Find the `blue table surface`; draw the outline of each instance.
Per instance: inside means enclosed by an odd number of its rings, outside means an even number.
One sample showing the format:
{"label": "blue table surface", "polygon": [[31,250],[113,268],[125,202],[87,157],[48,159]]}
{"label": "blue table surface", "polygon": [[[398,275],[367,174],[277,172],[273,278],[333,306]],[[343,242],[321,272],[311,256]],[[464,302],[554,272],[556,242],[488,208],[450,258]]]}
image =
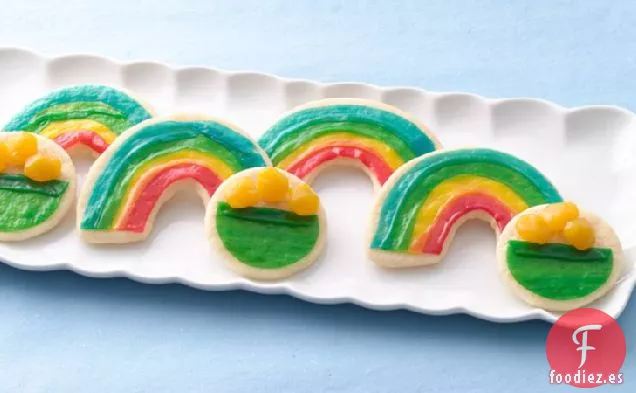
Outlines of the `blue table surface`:
{"label": "blue table surface", "polygon": [[[403,311],[376,312],[350,305],[318,306],[284,296],[264,296],[243,292],[207,293],[177,285],[147,286],[124,279],[88,279],[69,272],[27,272],[0,265],[0,392],[315,392],[371,392],[548,391],[570,388],[549,386],[544,342],[550,325],[539,321],[500,325],[465,316],[431,317]],[[39,1],[4,1],[0,6],[0,46],[19,46],[54,55],[76,52],[98,53],[122,60],[156,60],[178,65],[208,65],[227,69],[258,70],[285,76],[331,81],[359,81],[387,85],[410,85],[436,91],[468,91],[491,97],[540,97],[563,105],[616,104],[636,111],[636,3],[627,1],[359,1],[234,1],[178,0],[144,1],[112,0],[105,2],[67,0],[63,2]],[[620,320],[628,343],[624,385],[600,389],[636,390],[636,302],[632,300]]]}

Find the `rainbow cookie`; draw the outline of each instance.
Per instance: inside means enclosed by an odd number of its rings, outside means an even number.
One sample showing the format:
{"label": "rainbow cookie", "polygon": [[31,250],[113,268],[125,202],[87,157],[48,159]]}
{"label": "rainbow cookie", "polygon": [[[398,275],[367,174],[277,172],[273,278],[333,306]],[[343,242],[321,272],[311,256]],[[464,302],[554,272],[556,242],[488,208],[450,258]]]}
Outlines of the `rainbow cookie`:
{"label": "rainbow cookie", "polygon": [[56,90],[28,105],[3,127],[3,131],[22,131],[33,132],[54,140],[68,151],[74,150],[77,146],[87,148],[94,154],[100,154],[126,129],[152,117],[152,111],[149,107],[125,92],[111,87],[98,85],[77,85]]}
{"label": "rainbow cookie", "polygon": [[427,128],[409,115],[391,106],[371,101],[359,99],[326,99],[296,108],[277,122],[259,139],[259,143],[271,158],[273,165],[285,170],[310,183],[323,169],[340,164],[359,166],[368,173],[377,188],[382,185],[395,170],[409,160],[438,149],[439,143]]}
{"label": "rainbow cookie", "polygon": [[235,127],[210,117],[198,115],[174,115],[149,120],[123,133],[97,160],[91,168],[81,192],[78,205],[78,224],[82,238],[88,242],[105,243],[123,243],[144,240],[150,233],[155,216],[161,205],[171,198],[179,189],[195,185],[205,204],[216,190],[220,183],[231,175],[247,168],[270,165],[267,156],[251,139]]}
{"label": "rainbow cookie", "polygon": [[71,206],[75,196],[75,169],[69,156],[62,148],[50,140],[35,134],[23,132],[0,133],[0,241],[21,241],[49,231],[60,222]]}
{"label": "rainbow cookie", "polygon": [[247,277],[260,280],[273,280],[287,277],[308,267],[315,261],[324,247],[326,232],[326,219],[318,197],[309,186],[296,177],[279,169],[273,168],[251,168],[234,175],[221,185],[210,201],[206,213],[206,225],[208,236],[213,246],[232,270]]}
{"label": "rainbow cookie", "polygon": [[612,228],[599,217],[589,212],[579,210],[573,203],[563,203],[537,206],[526,210],[512,219],[505,228],[498,240],[497,257],[505,280],[519,297],[531,305],[551,311],[566,311],[585,306],[604,295],[614,286],[621,271],[622,250],[620,242]]}
{"label": "rainbow cookie", "polygon": [[467,220],[473,218],[487,220],[499,234],[514,215],[531,206],[562,201],[560,194],[545,177],[529,164],[511,155],[488,149],[478,148],[468,148],[431,153],[409,162],[392,175],[376,198],[372,214],[370,239],[369,258],[381,265],[389,267],[407,267],[437,263],[442,259],[458,227]]}

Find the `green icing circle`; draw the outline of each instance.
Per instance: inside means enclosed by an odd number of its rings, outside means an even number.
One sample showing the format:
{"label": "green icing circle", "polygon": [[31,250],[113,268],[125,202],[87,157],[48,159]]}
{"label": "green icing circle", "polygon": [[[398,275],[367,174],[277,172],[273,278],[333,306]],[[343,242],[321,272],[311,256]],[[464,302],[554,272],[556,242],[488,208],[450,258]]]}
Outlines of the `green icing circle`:
{"label": "green icing circle", "polygon": [[563,301],[582,298],[596,291],[606,283],[611,274],[613,267],[613,253],[611,249],[603,248],[595,248],[581,252],[568,244],[551,243],[542,245],[515,240],[510,240],[506,252],[507,265],[512,276],[523,288],[543,298]]}
{"label": "green icing circle", "polygon": [[48,220],[56,212],[68,186],[68,182],[59,180],[47,182],[35,182],[22,175],[0,174],[0,232],[16,232],[26,230],[37,226]]}
{"label": "green icing circle", "polygon": [[288,211],[270,208],[254,208],[234,209],[224,202],[219,202],[217,206],[216,223],[217,232],[226,250],[240,262],[258,269],[278,269],[293,265],[309,255],[318,241],[320,228],[318,215],[301,216]]}

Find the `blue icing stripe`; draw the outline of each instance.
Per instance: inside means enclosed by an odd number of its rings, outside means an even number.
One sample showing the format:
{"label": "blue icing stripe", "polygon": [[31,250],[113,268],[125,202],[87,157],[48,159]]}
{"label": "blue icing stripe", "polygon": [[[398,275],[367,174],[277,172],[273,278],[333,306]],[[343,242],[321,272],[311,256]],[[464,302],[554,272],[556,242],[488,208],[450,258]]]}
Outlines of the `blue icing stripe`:
{"label": "blue icing stripe", "polygon": [[[407,215],[412,216],[416,214],[424,200],[420,200],[416,206],[407,206],[409,198],[416,193],[418,188],[422,183],[432,179],[436,172],[450,166],[463,165],[466,169],[465,173],[472,173],[471,166],[484,163],[497,165],[510,170],[522,176],[534,186],[541,194],[543,198],[542,203],[561,202],[562,198],[554,186],[535,168],[526,162],[508,154],[488,149],[475,148],[477,149],[461,149],[438,153],[423,158],[407,171],[401,175],[388,192],[382,204],[379,220],[374,237],[371,243],[371,248],[390,250],[394,248],[396,244],[403,244],[407,239],[403,237],[411,234],[404,231],[396,237],[393,230],[402,224],[398,222]],[[507,179],[497,179],[505,183]]]}
{"label": "blue icing stripe", "polygon": [[402,139],[416,155],[422,155],[436,150],[436,143],[417,125],[405,118],[392,112],[365,105],[331,105],[309,108],[292,113],[279,121],[259,139],[259,145],[271,156],[276,155],[276,150],[287,140],[293,138],[307,128],[324,123],[341,123],[352,122],[380,126],[388,132]]}
{"label": "blue icing stripe", "polygon": [[177,121],[171,120],[148,125],[137,131],[120,145],[111,157],[93,186],[91,194],[86,205],[92,208],[85,210],[82,226],[88,228],[101,221],[102,208],[107,202],[116,186],[120,174],[126,171],[137,153],[145,149],[168,143],[177,143],[203,136],[214,141],[232,153],[243,168],[268,166],[267,162],[257,146],[253,141],[228,127],[213,121]]}
{"label": "blue icing stripe", "polygon": [[134,99],[122,91],[107,86],[97,85],[80,85],[57,90],[33,102],[11,120],[3,129],[11,131],[24,129],[29,124],[32,118],[42,111],[53,106],[81,102],[99,102],[108,105],[125,114],[130,124],[137,124],[152,117],[150,113],[139,103]]}

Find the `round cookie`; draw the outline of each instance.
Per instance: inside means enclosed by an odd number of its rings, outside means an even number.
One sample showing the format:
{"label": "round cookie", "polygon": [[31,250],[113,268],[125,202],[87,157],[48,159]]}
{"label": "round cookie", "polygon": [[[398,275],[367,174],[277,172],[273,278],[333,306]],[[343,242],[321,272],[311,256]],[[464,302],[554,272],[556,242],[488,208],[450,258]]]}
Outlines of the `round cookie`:
{"label": "round cookie", "polygon": [[567,311],[585,306],[606,294],[614,285],[619,277],[621,268],[622,252],[620,241],[610,226],[598,216],[590,212],[580,210],[573,204],[568,202],[558,204],[537,206],[526,210],[513,218],[508,224],[498,239],[497,248],[497,256],[503,277],[515,294],[529,304],[550,311]]}
{"label": "round cookie", "polygon": [[209,240],[213,246],[232,270],[244,276],[259,280],[275,280],[290,276],[310,266],[317,258],[323,250],[326,236],[326,218],[318,197],[308,185],[296,177],[282,170],[270,167],[248,169],[234,175],[224,182],[210,200],[206,212],[206,228]]}
{"label": "round cookie", "polygon": [[0,241],[21,241],[44,233],[55,227],[60,222],[71,206],[75,196],[76,178],[74,166],[71,159],[64,149],[51,140],[32,133],[22,132],[0,133]]}

